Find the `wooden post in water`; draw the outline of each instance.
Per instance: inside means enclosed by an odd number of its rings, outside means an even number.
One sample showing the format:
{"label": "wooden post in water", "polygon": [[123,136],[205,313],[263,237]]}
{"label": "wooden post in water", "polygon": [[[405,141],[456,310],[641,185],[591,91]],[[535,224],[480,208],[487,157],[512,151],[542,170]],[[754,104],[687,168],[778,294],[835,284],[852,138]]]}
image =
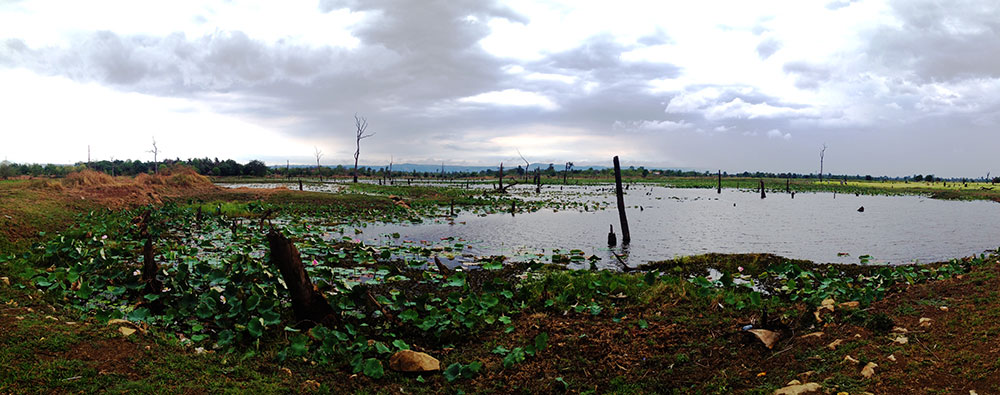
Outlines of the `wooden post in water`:
{"label": "wooden post in water", "polygon": [[540,169],[536,168],[535,176],[536,186],[536,193],[540,193],[541,182]]}
{"label": "wooden post in water", "polygon": [[323,294],[317,291],[310,279],[306,273],[299,253],[293,243],[280,233],[272,229],[267,235],[270,252],[269,262],[278,268],[290,294],[295,320],[304,321],[308,324],[322,323],[334,317],[335,312],[329,304]]}
{"label": "wooden post in water", "polygon": [[763,180],[761,179],[759,179],[759,183],[760,195],[761,199],[767,198],[766,197]]}
{"label": "wooden post in water", "polygon": [[499,169],[499,189],[498,189],[501,193],[504,191],[503,184],[503,164],[501,161]]}
{"label": "wooden post in water", "polygon": [[303,191],[303,184],[301,179],[299,179],[298,182],[299,186],[299,190],[302,191]]}
{"label": "wooden post in water", "polygon": [[613,157],[616,188],[617,206],[619,214],[622,234],[622,244],[626,245],[630,243],[630,236],[624,202],[619,159],[618,156]]}
{"label": "wooden post in water", "polygon": [[790,183],[789,179],[786,178],[786,193],[790,193]]}
{"label": "wooden post in water", "polygon": [[717,191],[718,194],[721,194],[721,168],[718,172],[718,176]]}

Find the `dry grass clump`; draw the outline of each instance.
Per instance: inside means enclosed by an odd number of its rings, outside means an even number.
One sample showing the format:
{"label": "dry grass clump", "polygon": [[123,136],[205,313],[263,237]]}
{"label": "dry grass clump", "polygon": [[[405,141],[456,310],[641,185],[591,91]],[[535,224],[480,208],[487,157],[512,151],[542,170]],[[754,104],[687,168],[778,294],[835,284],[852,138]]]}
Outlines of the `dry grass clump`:
{"label": "dry grass clump", "polygon": [[33,179],[28,182],[27,187],[31,189],[40,190],[62,191],[65,189],[62,183],[58,181],[54,180],[42,179]]}
{"label": "dry grass clump", "polygon": [[67,187],[84,187],[107,186],[115,185],[117,184],[114,178],[107,174],[87,169],[81,171],[68,174],[62,181],[63,185]]}
{"label": "dry grass clump", "polygon": [[212,186],[212,182],[206,177],[197,173],[193,167],[177,164],[166,167],[161,170],[161,176],[165,177],[168,185],[186,188]]}

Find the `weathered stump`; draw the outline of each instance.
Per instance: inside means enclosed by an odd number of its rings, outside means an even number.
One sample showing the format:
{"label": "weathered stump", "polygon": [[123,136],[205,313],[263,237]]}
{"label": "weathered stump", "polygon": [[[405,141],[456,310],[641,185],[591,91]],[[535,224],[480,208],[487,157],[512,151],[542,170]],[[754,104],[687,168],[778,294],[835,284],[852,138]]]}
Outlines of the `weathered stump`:
{"label": "weathered stump", "polygon": [[291,298],[294,315],[297,320],[308,326],[326,322],[335,318],[335,312],[326,299],[315,287],[307,275],[298,250],[284,235],[272,229],[267,235],[270,252],[270,263],[278,268],[286,285]]}

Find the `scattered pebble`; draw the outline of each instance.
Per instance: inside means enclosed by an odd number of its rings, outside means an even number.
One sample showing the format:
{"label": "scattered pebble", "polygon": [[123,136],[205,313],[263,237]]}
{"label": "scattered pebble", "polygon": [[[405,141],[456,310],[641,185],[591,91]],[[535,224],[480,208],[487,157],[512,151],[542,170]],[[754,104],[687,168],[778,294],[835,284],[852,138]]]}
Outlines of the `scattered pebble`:
{"label": "scattered pebble", "polygon": [[774,391],[773,395],[797,395],[817,391],[821,388],[820,384],[813,382],[803,384],[787,386]]}
{"label": "scattered pebble", "polygon": [[861,369],[861,374],[865,379],[870,378],[874,375],[875,371],[874,370],[878,365],[873,362],[869,362],[869,363],[865,365],[865,367]]}

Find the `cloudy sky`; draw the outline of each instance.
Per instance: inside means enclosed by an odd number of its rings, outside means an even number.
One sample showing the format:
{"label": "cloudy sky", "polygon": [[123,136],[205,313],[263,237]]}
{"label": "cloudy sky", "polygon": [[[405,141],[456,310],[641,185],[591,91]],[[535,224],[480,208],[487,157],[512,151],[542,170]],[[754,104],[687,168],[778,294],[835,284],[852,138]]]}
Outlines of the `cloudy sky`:
{"label": "cloudy sky", "polygon": [[828,145],[825,170],[835,173],[982,177],[990,170],[1000,176],[1000,3],[994,1],[861,0],[715,1],[440,0],[204,1],[0,1],[0,160],[67,163],[85,160],[88,144],[94,159],[148,158],[153,137],[165,157],[260,158],[271,164],[315,162],[314,149],[323,150],[323,164],[350,163],[354,149],[354,113],[367,117],[375,136],[362,142],[361,164],[396,162],[483,165],[519,161],[518,150],[532,162],[608,165],[615,154],[627,165],[707,169],[817,172],[820,147]]}

